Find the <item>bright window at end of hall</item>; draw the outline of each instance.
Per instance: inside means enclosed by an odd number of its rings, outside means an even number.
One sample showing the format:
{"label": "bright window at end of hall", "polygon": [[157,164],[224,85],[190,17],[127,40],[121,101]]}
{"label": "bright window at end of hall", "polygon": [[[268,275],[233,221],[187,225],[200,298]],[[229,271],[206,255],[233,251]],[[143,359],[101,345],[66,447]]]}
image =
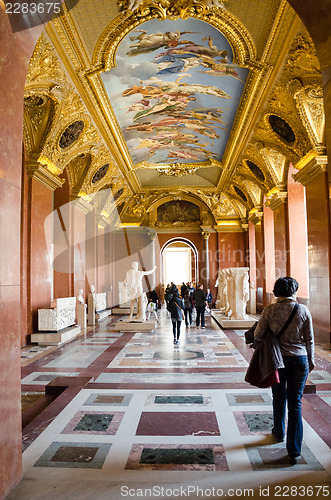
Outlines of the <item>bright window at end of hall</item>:
{"label": "bright window at end of hall", "polygon": [[172,280],[176,285],[180,285],[183,282],[191,281],[191,251],[189,247],[183,248],[169,248],[165,250],[164,255],[164,269],[165,283],[170,283]]}

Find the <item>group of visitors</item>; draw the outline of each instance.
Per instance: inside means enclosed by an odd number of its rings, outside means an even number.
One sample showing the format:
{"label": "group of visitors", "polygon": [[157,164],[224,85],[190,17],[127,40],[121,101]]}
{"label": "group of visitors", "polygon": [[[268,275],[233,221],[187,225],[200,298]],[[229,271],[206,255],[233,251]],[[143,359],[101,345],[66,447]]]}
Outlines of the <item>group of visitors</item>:
{"label": "group of visitors", "polygon": [[165,300],[167,305],[167,309],[170,313],[173,327],[174,344],[179,344],[180,331],[181,327],[181,323],[185,318],[185,323],[186,327],[191,327],[193,322],[193,310],[196,309],[196,326],[205,329],[205,313],[206,307],[210,308],[211,307],[213,295],[210,293],[210,289],[207,289],[207,294],[203,289],[203,285],[201,284],[195,289],[192,282],[186,283],[183,282],[181,286],[181,291],[180,295],[176,285],[172,282],[169,286],[168,284],[165,291]]}

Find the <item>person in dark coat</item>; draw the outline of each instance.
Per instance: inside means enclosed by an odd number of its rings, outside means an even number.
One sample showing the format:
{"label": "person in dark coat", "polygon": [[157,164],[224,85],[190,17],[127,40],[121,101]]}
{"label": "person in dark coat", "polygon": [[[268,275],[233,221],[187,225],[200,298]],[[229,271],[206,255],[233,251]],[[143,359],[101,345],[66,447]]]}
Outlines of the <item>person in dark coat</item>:
{"label": "person in dark coat", "polygon": [[156,291],[155,290],[155,289],[150,288],[148,293],[147,294],[148,299],[154,303],[156,304],[156,311],[158,307],[158,296]]}
{"label": "person in dark coat", "polygon": [[199,283],[198,288],[198,289],[194,291],[193,295],[193,299],[196,307],[196,326],[199,327],[200,325],[200,318],[201,320],[201,328],[205,329],[205,308],[207,303],[206,299],[206,295],[204,291],[203,290],[203,285]]}
{"label": "person in dark coat", "polygon": [[185,317],[185,321],[186,327],[190,327],[192,324],[192,312],[194,303],[193,302],[193,298],[190,293],[190,292],[187,288],[184,297],[184,303],[185,307],[184,311]]}
{"label": "person in dark coat", "polygon": [[184,304],[183,300],[179,297],[179,293],[177,289],[173,289],[173,293],[168,305],[168,310],[171,314],[171,319],[173,328],[174,344],[179,344],[179,340],[180,334],[181,323],[184,318]]}
{"label": "person in dark coat", "polygon": [[[296,464],[300,457],[303,437],[303,428],[301,412],[301,402],[308,373],[315,368],[314,355],[314,338],[311,314],[305,305],[299,304],[296,314],[286,330],[279,340],[279,345],[285,367],[278,370],[280,382],[272,386],[274,427],[273,425],[272,434],[277,443],[284,441],[285,434],[286,402],[288,409],[288,417],[286,443],[290,464]],[[268,329],[277,335],[290,315],[296,303],[296,293],[299,285],[297,281],[290,277],[282,277],[275,282],[273,292],[277,298],[276,303],[270,304],[264,308],[254,333],[254,342],[259,341]]]}
{"label": "person in dark coat", "polygon": [[184,298],[187,287],[185,283],[183,282],[181,286],[181,297]]}

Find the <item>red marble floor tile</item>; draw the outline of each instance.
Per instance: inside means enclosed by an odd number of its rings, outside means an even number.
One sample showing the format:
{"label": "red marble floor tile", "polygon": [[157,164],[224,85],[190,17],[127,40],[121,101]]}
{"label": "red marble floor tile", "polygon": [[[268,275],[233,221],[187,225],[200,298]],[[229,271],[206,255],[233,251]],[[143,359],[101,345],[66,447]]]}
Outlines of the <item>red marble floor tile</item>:
{"label": "red marble floor tile", "polygon": [[215,413],[211,412],[142,412],[136,433],[136,435],[172,436],[183,436],[188,435],[203,436],[220,435],[220,434]]}

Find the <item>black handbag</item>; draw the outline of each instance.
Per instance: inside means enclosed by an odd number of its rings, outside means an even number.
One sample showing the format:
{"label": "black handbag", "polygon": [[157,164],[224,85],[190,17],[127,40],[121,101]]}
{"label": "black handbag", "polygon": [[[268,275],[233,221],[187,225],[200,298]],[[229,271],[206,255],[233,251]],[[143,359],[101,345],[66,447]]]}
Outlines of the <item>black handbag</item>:
{"label": "black handbag", "polygon": [[290,324],[298,309],[298,304],[295,305],[288,319],[276,337],[271,330],[267,330],[260,341],[258,342],[248,367],[245,378],[245,381],[256,387],[263,388],[270,387],[280,381],[279,376],[278,369],[284,367],[284,365],[278,341]]}

